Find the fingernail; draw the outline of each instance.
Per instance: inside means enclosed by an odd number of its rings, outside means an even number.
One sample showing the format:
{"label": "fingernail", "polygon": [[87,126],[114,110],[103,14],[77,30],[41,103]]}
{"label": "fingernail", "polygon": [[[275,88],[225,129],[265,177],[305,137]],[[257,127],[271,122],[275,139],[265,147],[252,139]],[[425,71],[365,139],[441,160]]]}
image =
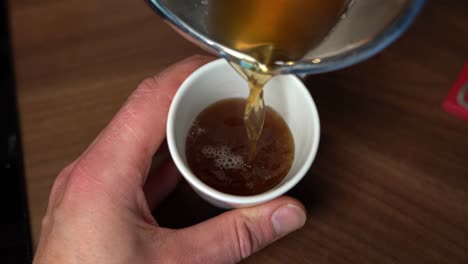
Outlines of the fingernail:
{"label": "fingernail", "polygon": [[275,231],[278,236],[282,236],[287,234],[293,231],[298,229],[304,225],[306,220],[306,216],[303,209],[293,204],[288,204],[277,209],[272,215],[271,221]]}

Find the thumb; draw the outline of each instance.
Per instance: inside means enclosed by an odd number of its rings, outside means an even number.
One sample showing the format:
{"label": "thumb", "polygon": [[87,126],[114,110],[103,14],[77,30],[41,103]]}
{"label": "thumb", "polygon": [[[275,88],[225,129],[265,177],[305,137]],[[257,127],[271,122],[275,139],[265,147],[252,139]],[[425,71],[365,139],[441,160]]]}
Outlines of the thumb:
{"label": "thumb", "polygon": [[192,227],[177,231],[177,243],[180,249],[184,249],[184,254],[187,258],[182,262],[195,263],[236,263],[278,239],[293,231],[298,229],[304,225],[306,218],[305,210],[302,204],[298,201],[289,197],[281,197],[265,204],[250,208],[239,209],[228,212]]}

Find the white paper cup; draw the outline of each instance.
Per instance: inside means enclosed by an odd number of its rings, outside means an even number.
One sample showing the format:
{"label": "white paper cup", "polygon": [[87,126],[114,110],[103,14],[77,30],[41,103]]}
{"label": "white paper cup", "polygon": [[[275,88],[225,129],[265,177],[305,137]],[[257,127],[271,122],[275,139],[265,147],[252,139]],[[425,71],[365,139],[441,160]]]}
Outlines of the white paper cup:
{"label": "white paper cup", "polygon": [[187,163],[185,149],[187,134],[198,114],[208,106],[220,100],[230,98],[247,98],[249,90],[247,84],[224,59],[219,59],[208,64],[195,71],[190,77],[186,79],[177,92],[170,107],[167,126],[167,141],[172,158],[183,176],[197,193],[207,201],[216,206],[224,208],[235,208],[252,206],[266,202],[283,195],[298,183],[304,176],[309,169],[316,155],[319,143],[320,129],[319,118],[315,104],[305,85],[296,77],[291,75],[278,76],[271,80],[264,89],[265,103],[277,111],[288,125],[292,133],[295,145],[294,161],[288,174],[281,183],[268,191],[260,194],[249,196],[240,196],[223,193],[205,184],[194,175]]}

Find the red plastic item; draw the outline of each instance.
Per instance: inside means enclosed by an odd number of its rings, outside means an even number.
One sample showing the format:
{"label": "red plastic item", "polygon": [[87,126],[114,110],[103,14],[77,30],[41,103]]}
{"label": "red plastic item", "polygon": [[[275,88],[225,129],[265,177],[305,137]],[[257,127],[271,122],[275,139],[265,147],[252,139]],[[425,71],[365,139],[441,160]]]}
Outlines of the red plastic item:
{"label": "red plastic item", "polygon": [[448,112],[463,119],[468,120],[468,62],[467,62],[457,80],[450,91],[448,96],[443,104],[443,108]]}

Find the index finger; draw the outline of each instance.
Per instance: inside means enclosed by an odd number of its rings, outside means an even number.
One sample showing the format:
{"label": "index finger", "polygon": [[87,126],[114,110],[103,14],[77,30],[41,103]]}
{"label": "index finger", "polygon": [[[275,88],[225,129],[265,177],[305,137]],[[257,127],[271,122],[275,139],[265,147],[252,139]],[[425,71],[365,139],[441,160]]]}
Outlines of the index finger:
{"label": "index finger", "polygon": [[193,56],[178,63],[168,68],[158,75],[144,80],[130,96],[124,105],[79,161],[77,167],[88,177],[98,177],[98,181],[112,188],[115,184],[122,185],[130,184],[132,186],[143,185],[152,157],[165,137],[167,115],[172,99],[181,83],[194,71],[206,63],[212,60],[212,58],[200,56]]}

